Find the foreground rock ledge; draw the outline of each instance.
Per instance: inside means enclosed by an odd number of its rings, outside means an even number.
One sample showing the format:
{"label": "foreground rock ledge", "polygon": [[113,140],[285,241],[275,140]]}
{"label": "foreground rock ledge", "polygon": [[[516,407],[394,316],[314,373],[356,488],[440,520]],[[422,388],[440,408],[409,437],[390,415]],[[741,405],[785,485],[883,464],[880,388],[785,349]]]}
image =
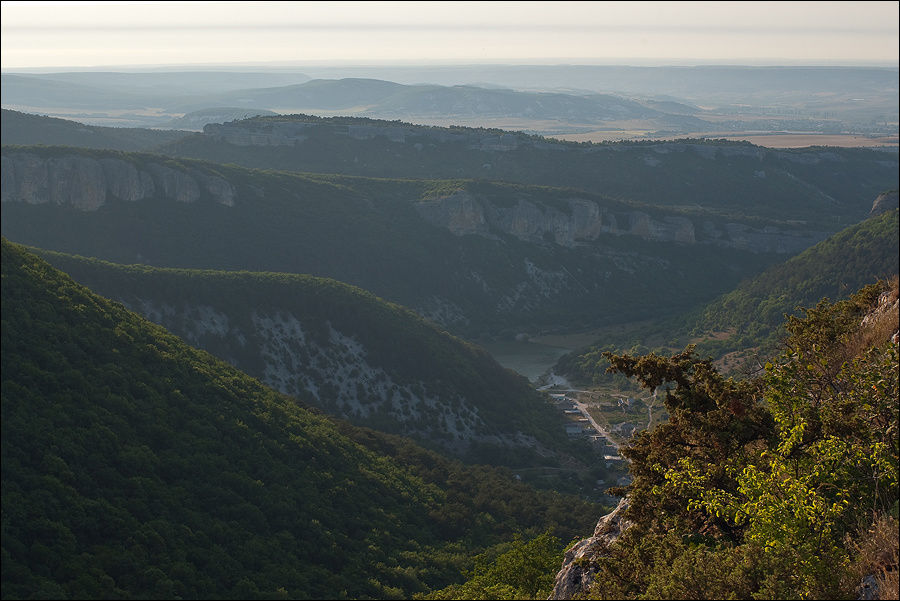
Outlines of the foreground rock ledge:
{"label": "foreground rock ledge", "polygon": [[625,496],[612,512],[600,518],[591,537],[578,542],[565,553],[561,570],[557,574],[552,592],[548,598],[550,600],[568,600],[587,593],[593,583],[596,572],[594,559],[604,554],[610,545],[618,539],[632,524],[623,517],[629,505],[629,500]]}

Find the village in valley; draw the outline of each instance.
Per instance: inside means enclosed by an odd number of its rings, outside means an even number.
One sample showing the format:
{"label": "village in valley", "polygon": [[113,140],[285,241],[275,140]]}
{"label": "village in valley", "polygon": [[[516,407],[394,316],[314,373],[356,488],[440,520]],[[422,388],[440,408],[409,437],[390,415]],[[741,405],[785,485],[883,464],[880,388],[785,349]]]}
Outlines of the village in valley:
{"label": "village in valley", "polygon": [[624,446],[635,434],[667,419],[661,398],[657,399],[657,394],[647,394],[643,397],[636,396],[634,392],[628,393],[616,390],[596,391],[567,389],[563,390],[547,390],[550,402],[567,417],[565,428],[568,437],[586,439],[602,453],[607,473],[606,478],[597,482],[598,488],[627,484],[630,479],[627,474],[628,461],[620,452],[620,447]]}

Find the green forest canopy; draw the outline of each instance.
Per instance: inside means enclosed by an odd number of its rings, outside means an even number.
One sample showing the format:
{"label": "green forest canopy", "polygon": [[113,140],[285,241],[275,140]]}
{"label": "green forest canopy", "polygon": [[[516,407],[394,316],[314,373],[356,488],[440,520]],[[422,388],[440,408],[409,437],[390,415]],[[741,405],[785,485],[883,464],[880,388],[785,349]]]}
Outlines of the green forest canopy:
{"label": "green forest canopy", "polygon": [[784,352],[766,364],[762,377],[739,381],[719,375],[709,360],[698,358],[690,347],[672,357],[607,354],[613,369],[636,379],[649,390],[665,385],[669,422],[639,433],[622,453],[631,460],[632,481],[623,491],[631,500],[625,516],[633,524],[605,555],[595,558],[597,573],[591,598],[611,599],[758,598],[854,598],[864,575],[876,577],[885,600],[897,595],[898,453],[898,283],[894,281],[867,286],[846,300],[834,303],[824,301],[787,321],[788,335]]}
{"label": "green forest canopy", "polygon": [[593,505],[554,493],[537,492],[495,468],[466,468],[401,439],[335,422],[276,392],[76,283],[22,248],[3,240],[2,253],[2,589],[4,598],[175,598],[292,598],[407,597],[458,582],[473,555],[520,532],[551,527],[563,541],[585,530],[598,514]]}

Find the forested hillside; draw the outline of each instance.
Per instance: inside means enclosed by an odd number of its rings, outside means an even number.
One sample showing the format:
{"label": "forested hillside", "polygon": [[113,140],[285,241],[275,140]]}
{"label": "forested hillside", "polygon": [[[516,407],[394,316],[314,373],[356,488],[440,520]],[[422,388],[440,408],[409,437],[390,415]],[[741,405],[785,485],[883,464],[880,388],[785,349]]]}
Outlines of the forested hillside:
{"label": "forested hillside", "polygon": [[540,493],[514,480],[509,473],[487,468],[465,468],[401,439],[335,422],[275,391],[78,284],[5,238],[2,243],[2,500],[2,594],[4,598],[406,598],[461,581],[472,556],[498,543],[547,531],[565,541],[588,526],[596,507],[555,493]]}
{"label": "forested hillside", "polygon": [[183,119],[196,128],[197,119],[215,120],[200,133],[88,126],[81,123],[7,110],[3,111],[2,145],[51,145],[152,151],[170,156],[193,158],[254,168],[408,179],[475,179],[572,188],[616,198],[727,219],[753,229],[763,225],[785,231],[798,227],[831,233],[864,219],[868,210],[867,199],[898,185],[896,149],[817,147],[797,149],[772,149],[741,142],[694,139],[594,144],[569,142],[501,129],[426,126],[397,121],[352,117],[318,117],[310,115],[271,115],[231,121],[251,109],[206,109]]}
{"label": "forested hillside", "polygon": [[557,372],[582,381],[605,380],[608,363],[603,357],[603,352],[642,347],[646,349],[672,347],[672,341],[695,342],[698,354],[722,361],[726,371],[739,372],[759,366],[759,360],[777,352],[778,344],[785,334],[781,325],[787,315],[801,315],[801,307],[810,307],[823,298],[842,300],[868,282],[900,273],[900,224],[896,208],[845,229],[781,264],[772,267],[698,310],[631,331],[617,339],[607,339],[590,348],[564,356],[556,367]]}
{"label": "forested hillside", "polygon": [[897,52],[900,2],[107,2],[3,2],[0,97],[0,599],[536,601],[722,599],[900,601],[900,65]]}
{"label": "forested hillside", "polygon": [[758,229],[737,225],[725,218],[681,213],[670,207],[655,207],[577,190],[474,181],[392,180],[265,171],[150,155],[55,147],[4,147],[1,232],[14,242],[122,263],[145,263],[153,266],[306,273],[350,283],[408,307],[457,334],[513,336],[521,332],[575,328],[682,311],[724,293],[744,277],[762,270],[787,252],[804,249],[826,234],[810,228]]}
{"label": "forested hillside", "polygon": [[761,598],[765,599],[898,598],[898,282],[869,285],[846,300],[834,303],[823,301],[785,323],[788,335],[783,352],[766,363],[764,373],[751,381],[725,378],[689,348],[669,358],[656,355],[607,355],[614,369],[652,390],[664,385],[669,422],[638,434],[625,450],[633,481],[621,491],[627,495],[614,535],[603,544],[578,545],[593,550],[578,559],[568,555],[569,577],[582,573],[594,585],[577,591],[597,599]]}
{"label": "forested hillside", "polygon": [[898,186],[897,151],[842,148],[771,149],[740,142],[697,140],[626,142],[606,144],[578,144],[496,129],[421,126],[396,121],[343,117],[322,118],[306,115],[261,117],[206,127],[203,133],[184,138],[159,149],[165,154],[261,168],[380,177],[436,179],[475,178],[551,186],[565,186],[644,203],[696,210],[745,224],[748,217],[774,227],[789,228],[798,225],[831,233],[866,218],[871,197]]}
{"label": "forested hillside", "polygon": [[279,391],[306,399],[328,413],[368,427],[413,437],[425,445],[477,462],[516,466],[559,465],[577,455],[583,463],[593,457],[587,448],[569,441],[564,434],[565,419],[524,378],[499,366],[484,350],[442,332],[413,312],[384,301],[360,289],[323,278],[289,274],[162,269],[145,266],[126,266],[35,249],[44,259],[101,295],[121,302],[195,346],[207,350]]}
{"label": "forested hillside", "polygon": [[886,279],[900,271],[900,223],[895,209],[844,230],[785,262],[767,270],[706,307],[693,327],[694,335],[725,331],[733,334],[723,341],[705,341],[697,347],[702,351],[722,356],[723,351],[738,350],[751,346],[761,347],[767,352],[774,350],[776,341],[783,331],[780,325],[786,315],[800,315],[799,307],[811,307],[820,299],[843,300],[866,283],[882,278]]}
{"label": "forested hillside", "polygon": [[138,128],[118,128],[86,125],[75,121],[36,115],[5,109],[0,111],[0,123],[3,145],[44,145],[67,146],[87,148],[101,148],[128,151],[146,151],[177,140],[189,134],[189,132]]}

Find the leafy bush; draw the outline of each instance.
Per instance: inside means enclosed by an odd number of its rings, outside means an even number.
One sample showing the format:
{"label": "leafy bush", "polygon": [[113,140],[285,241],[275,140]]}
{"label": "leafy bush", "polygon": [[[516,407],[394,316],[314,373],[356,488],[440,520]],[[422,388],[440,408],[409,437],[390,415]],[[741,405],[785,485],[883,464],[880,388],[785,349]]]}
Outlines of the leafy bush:
{"label": "leafy bush", "polygon": [[[754,381],[726,379],[689,349],[672,357],[607,355],[614,369],[638,379],[645,388],[667,385],[666,405],[671,421],[639,435],[623,453],[631,459],[632,482],[625,491],[632,497],[626,516],[636,524],[615,545],[610,555],[598,559],[597,596],[603,598],[838,598],[853,596],[863,574],[878,575],[887,591],[897,552],[883,556],[884,542],[857,543],[862,531],[890,532],[898,502],[898,345],[888,339],[896,330],[896,310],[889,308],[897,296],[897,279],[864,288],[844,302],[821,302],[788,322],[785,352],[765,366],[765,375]],[[894,328],[885,328],[881,315],[887,315]]]}

